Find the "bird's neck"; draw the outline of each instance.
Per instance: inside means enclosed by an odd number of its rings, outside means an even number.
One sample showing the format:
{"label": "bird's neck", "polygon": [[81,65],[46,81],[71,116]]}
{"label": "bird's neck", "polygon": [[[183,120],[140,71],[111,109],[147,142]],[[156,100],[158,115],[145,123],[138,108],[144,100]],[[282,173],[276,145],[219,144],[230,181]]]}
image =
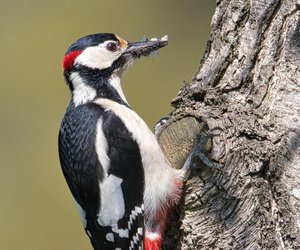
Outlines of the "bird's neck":
{"label": "bird's neck", "polygon": [[121,79],[117,74],[113,74],[108,80],[108,84],[116,91],[118,95],[123,101],[127,103],[127,101],[122,89],[121,83]]}
{"label": "bird's neck", "polygon": [[86,74],[82,74],[78,72],[73,72],[70,77],[70,79],[74,88],[73,92],[72,99],[75,105],[76,106],[91,102],[99,98],[106,98],[124,105],[129,106],[126,99],[121,86],[121,80],[117,73],[113,73],[112,75],[108,76],[101,74],[94,73],[90,79],[85,77]]}

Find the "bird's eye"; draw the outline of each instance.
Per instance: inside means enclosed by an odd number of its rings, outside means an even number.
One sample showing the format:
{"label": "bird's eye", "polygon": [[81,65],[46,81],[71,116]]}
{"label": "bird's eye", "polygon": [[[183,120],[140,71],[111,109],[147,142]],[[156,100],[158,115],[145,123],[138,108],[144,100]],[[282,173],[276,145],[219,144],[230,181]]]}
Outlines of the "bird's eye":
{"label": "bird's eye", "polygon": [[106,45],[107,50],[108,50],[112,52],[116,52],[118,49],[118,45],[115,43],[111,42]]}

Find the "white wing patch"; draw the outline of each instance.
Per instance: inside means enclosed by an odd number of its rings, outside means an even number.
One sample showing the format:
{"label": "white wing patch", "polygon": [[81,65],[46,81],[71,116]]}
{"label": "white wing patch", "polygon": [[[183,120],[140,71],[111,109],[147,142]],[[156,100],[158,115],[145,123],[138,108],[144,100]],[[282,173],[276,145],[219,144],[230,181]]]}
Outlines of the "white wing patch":
{"label": "white wing patch", "polygon": [[110,160],[108,156],[107,155],[107,149],[108,147],[107,140],[103,132],[102,126],[103,122],[103,118],[101,116],[98,121],[96,126],[97,130],[96,135],[96,142],[95,146],[99,161],[104,170],[104,175],[105,179],[108,175],[108,172],[110,164]]}
{"label": "white wing patch", "polygon": [[108,175],[110,164],[110,160],[107,154],[107,146],[108,148],[107,140],[104,134],[102,129],[103,119],[100,117],[97,123],[96,144],[95,143],[98,158],[103,168],[104,172],[104,181],[99,183],[100,190],[101,204],[98,219],[98,223],[102,226],[112,226],[118,223],[119,220],[124,216],[125,210],[125,206],[123,194],[121,184],[123,181],[122,179],[114,175]]}
{"label": "white wing patch", "polygon": [[124,216],[125,210],[125,206],[124,199],[121,187],[122,179],[117,177],[113,175],[109,175],[103,182],[98,185],[100,185],[101,201],[101,205],[98,219],[98,223],[102,226],[111,226],[118,223],[119,220]]}

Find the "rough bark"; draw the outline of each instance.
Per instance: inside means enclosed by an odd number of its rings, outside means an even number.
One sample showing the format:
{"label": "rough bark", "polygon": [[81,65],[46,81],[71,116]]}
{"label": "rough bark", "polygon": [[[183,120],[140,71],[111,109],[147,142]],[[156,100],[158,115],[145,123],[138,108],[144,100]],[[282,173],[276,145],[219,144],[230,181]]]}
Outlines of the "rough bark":
{"label": "rough bark", "polygon": [[181,166],[193,146],[195,135],[208,129],[217,130],[206,149],[207,156],[213,161],[223,165],[220,170],[208,167],[199,160],[195,163],[199,169],[194,169],[185,187],[185,195],[180,208],[176,209],[171,215],[164,245],[164,249],[300,249],[300,61],[300,11],[299,0],[219,0],[212,21],[212,32],[206,50],[194,79],[189,83],[184,85],[172,103],[175,108],[168,118],[160,123],[156,130],[160,142],[173,165],[177,167]]}

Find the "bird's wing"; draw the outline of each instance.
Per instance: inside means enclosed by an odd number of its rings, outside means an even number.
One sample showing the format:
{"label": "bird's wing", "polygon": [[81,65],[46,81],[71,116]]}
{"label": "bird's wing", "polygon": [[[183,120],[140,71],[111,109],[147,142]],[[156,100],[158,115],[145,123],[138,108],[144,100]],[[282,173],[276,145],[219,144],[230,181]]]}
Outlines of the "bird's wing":
{"label": "bird's wing", "polygon": [[[122,246],[131,246],[131,249],[138,249],[142,244],[144,225],[143,217],[144,215],[143,199],[144,183],[144,172],[139,147],[136,141],[133,139],[131,134],[119,117],[115,115],[112,111],[106,111],[103,116],[99,121],[97,125],[103,127],[97,131],[103,131],[103,136],[106,141],[107,151],[107,155],[110,162],[107,171],[109,183],[105,188],[100,185],[101,193],[101,199],[105,197],[102,193],[107,192],[105,196],[107,200],[101,200],[101,212],[99,217],[100,221],[107,214],[113,214],[116,220],[118,214],[117,228],[113,228],[114,234],[114,239],[116,244]],[[101,140],[98,140],[97,145],[101,144],[102,148]]]}
{"label": "bird's wing", "polygon": [[[70,112],[69,116],[81,117],[78,119],[71,119],[71,117],[66,116],[63,122],[59,137],[59,150],[61,163],[65,177],[73,195],[80,208],[86,232],[89,236],[93,245],[94,249],[117,249],[115,248],[128,249],[130,245],[134,249],[138,249],[143,245],[142,241],[144,233],[143,210],[143,202],[144,174],[138,145],[120,119],[113,113],[109,111],[104,111],[98,106],[88,105],[91,107],[80,107],[77,111]],[[72,121],[76,121],[76,124],[67,124]]]}

